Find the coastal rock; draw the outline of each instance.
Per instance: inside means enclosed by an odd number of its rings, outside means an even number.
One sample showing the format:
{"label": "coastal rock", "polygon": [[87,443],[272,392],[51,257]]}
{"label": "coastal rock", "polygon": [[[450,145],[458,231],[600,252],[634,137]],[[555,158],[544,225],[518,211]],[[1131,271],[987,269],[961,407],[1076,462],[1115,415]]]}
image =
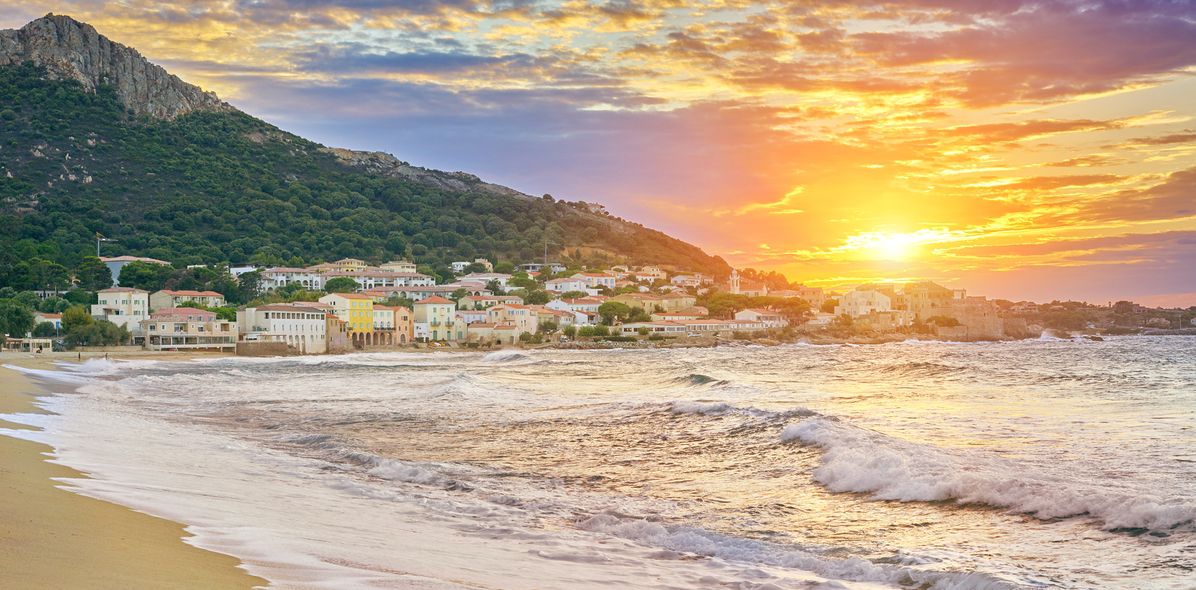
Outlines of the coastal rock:
{"label": "coastal rock", "polygon": [[101,85],[111,85],[120,101],[132,112],[158,118],[169,119],[198,110],[228,110],[233,108],[220,100],[216,95],[184,82],[161,67],[151,63],[135,50],[110,40],[98,33],[94,27],[67,16],[50,14],[27,24],[19,30],[0,30],[0,66],[31,62],[46,69],[51,78],[75,80],[92,93]]}

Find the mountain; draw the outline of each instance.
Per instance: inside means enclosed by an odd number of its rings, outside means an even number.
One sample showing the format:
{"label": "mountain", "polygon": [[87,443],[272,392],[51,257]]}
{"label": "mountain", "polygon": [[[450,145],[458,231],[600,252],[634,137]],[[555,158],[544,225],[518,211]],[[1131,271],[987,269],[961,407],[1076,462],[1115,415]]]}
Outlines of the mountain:
{"label": "mountain", "polygon": [[408,255],[435,266],[480,256],[516,261],[541,259],[546,241],[554,256],[579,255],[592,261],[652,263],[721,275],[730,272],[726,262],[696,247],[635,223],[613,217],[594,204],[533,197],[462,172],[444,172],[417,167],[387,154],[325,147],[282,130],[242,112],[144,59],[137,51],[106,39],[90,26],[65,16],[49,15],[16,30],[0,30],[0,239],[8,245],[0,255],[0,286],[21,282],[11,275],[22,261],[39,260],[70,266],[94,252],[96,232],[115,240],[104,252],[149,256],[181,264],[257,262],[265,264],[301,264],[350,256],[376,261]]}

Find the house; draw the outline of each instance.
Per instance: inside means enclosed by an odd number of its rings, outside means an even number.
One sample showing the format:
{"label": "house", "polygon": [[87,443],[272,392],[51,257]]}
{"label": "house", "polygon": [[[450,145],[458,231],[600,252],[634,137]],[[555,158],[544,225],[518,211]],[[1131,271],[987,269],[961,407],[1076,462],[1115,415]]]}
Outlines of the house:
{"label": "house", "polygon": [[140,262],[170,266],[169,262],[164,261],[152,258],[132,256],[120,256],[116,257],[100,257],[100,260],[108,267],[113,281],[112,286],[119,286],[119,277],[123,267],[133,262]]}
{"label": "house", "polygon": [[140,331],[145,335],[144,346],[150,350],[188,350],[235,351],[238,338],[237,323],[218,319],[214,312],[192,308],[164,308],[156,311],[141,322]]}
{"label": "house", "polygon": [[570,278],[576,279],[584,282],[586,288],[595,289],[605,288],[614,289],[617,278],[614,274],[607,273],[583,272],[574,274]]}
{"label": "house", "polygon": [[516,296],[488,295],[470,295],[461,298],[458,302],[458,308],[463,309],[484,309],[495,305],[504,304],[524,304],[523,298]]}
{"label": "house", "polygon": [[893,309],[891,296],[879,290],[867,289],[862,290],[858,288],[843,295],[839,300],[834,312],[836,316],[846,315],[853,318],[866,315],[875,312],[887,312]]}
{"label": "house", "polygon": [[378,268],[387,271],[405,273],[417,273],[417,265],[413,262],[406,260],[399,260],[395,261],[391,261],[383,264]]}
{"label": "house", "polygon": [[739,311],[734,314],[734,319],[740,321],[757,322],[762,323],[769,328],[779,328],[787,326],[789,323],[787,319],[778,312],[765,309],[756,309],[750,308]]}
{"label": "house", "polygon": [[676,321],[697,320],[706,318],[709,314],[708,310],[704,307],[695,306],[677,311],[652,313],[651,317],[653,321]]}
{"label": "house", "polygon": [[359,336],[373,332],[373,312],[374,300],[370,295],[358,293],[332,293],[319,298],[319,302],[331,305],[336,316],[344,322],[351,337],[358,341],[364,340]]}
{"label": "house", "polygon": [[470,273],[457,278],[458,281],[467,282],[477,282],[488,285],[492,281],[496,281],[504,293],[508,288],[508,284],[512,277],[511,274],[487,272],[485,273]]}
{"label": "house", "polygon": [[478,323],[486,323],[488,320],[488,315],[485,309],[469,308],[471,309],[459,309],[456,313],[456,318],[458,322],[467,325]]}
{"label": "house", "polygon": [[684,274],[673,276],[670,280],[671,284],[682,287],[700,287],[703,283],[703,277],[699,274]]}
{"label": "house", "polygon": [[776,290],[771,290],[768,296],[783,298],[799,298],[805,300],[814,309],[820,308],[826,300],[826,295],[822,288],[798,285],[796,289]]}
{"label": "house", "polygon": [[955,291],[929,281],[922,281],[905,285],[902,290],[904,307],[913,313],[915,318],[922,321],[934,316],[943,315],[952,302],[967,295],[962,291]]}
{"label": "house", "polygon": [[378,288],[408,286],[430,286],[435,285],[435,280],[430,276],[418,273],[404,273],[389,271],[369,269],[362,270],[332,270],[324,273],[324,281],[340,277],[345,277],[354,280],[362,290]]}
{"label": "house", "polygon": [[687,333],[687,327],[681,323],[669,321],[653,321],[649,322],[638,322],[622,324],[620,328],[622,335],[636,335],[642,332],[656,334],[679,336],[683,335]]}
{"label": "house", "polygon": [[596,313],[601,304],[605,302],[607,298],[595,296],[571,299],[557,300],[549,302],[546,306],[553,309],[572,311],[579,311]]}
{"label": "house", "polygon": [[53,325],[56,332],[61,330],[62,326],[61,327],[62,314],[56,313],[35,312],[34,314],[35,326],[44,323],[50,323]]}
{"label": "house", "polygon": [[499,344],[514,344],[519,342],[519,338],[523,332],[515,324],[497,324],[492,331],[494,341]]}
{"label": "house", "polygon": [[376,301],[384,301],[392,297],[399,297],[413,301],[434,296],[449,298],[456,292],[457,288],[449,285],[429,285],[431,286],[387,287],[372,288],[360,292],[370,296]]}
{"label": "house", "polygon": [[473,281],[454,281],[456,282],[447,283],[438,286],[452,289],[451,293],[455,293],[459,290],[463,291],[468,295],[473,295],[477,296],[484,295],[492,295],[493,293],[486,288],[486,284]]}
{"label": "house", "polygon": [[322,354],[328,351],[326,313],[324,309],[291,304],[274,304],[246,308],[237,312],[237,322],[241,340],[252,341],[283,342],[301,354]]}
{"label": "house", "polygon": [[545,289],[550,292],[563,293],[574,291],[583,291],[589,286],[586,281],[571,277],[566,278],[561,278],[551,279],[545,282]]}
{"label": "house", "polygon": [[653,282],[657,280],[663,280],[667,279],[667,272],[658,266],[652,265],[647,265],[639,268],[634,274],[637,280],[645,282]]}
{"label": "house", "polygon": [[462,333],[458,335],[458,327],[456,323],[456,304],[451,300],[437,296],[433,296],[414,302],[414,331],[415,337],[431,341],[454,341],[463,339],[464,326],[459,327]]}
{"label": "house", "polygon": [[537,329],[542,325],[548,322],[554,323],[558,328],[576,324],[576,312],[558,310],[539,305],[527,306],[531,308],[536,315],[538,324]]}
{"label": "house", "polygon": [[414,324],[414,314],[413,310],[403,306],[390,306],[375,304],[373,308],[374,325],[372,336],[364,341],[364,345],[385,346],[400,346],[412,343],[414,338],[413,328]]}
{"label": "house", "polygon": [[105,320],[124,327],[134,334],[140,336],[141,322],[149,317],[149,293],[143,290],[124,287],[113,287],[101,290],[97,294],[98,303],[91,306],[91,314],[95,319]]}
{"label": "house", "polygon": [[222,307],[226,304],[223,294],[211,291],[177,290],[160,290],[150,295],[150,309],[153,310],[176,307],[180,307],[183,303],[193,302],[206,307]]}
{"label": "house", "polygon": [[490,307],[487,310],[489,322],[499,324],[511,324],[517,328],[519,334],[525,333],[534,334],[539,328],[539,319],[535,310],[529,306],[513,304],[503,304]]}
{"label": "house", "polygon": [[264,291],[273,290],[292,284],[296,284],[307,290],[323,290],[324,278],[323,272],[310,270],[305,268],[283,267],[272,267],[261,272],[260,289]]}
{"label": "house", "polygon": [[527,263],[519,265],[519,269],[525,272],[531,273],[536,272],[542,272],[546,270],[551,273],[554,274],[560,273],[566,270],[566,266],[564,264],[557,262],[550,262],[546,265],[541,263]]}
{"label": "house", "polygon": [[466,325],[466,340],[470,342],[479,342],[483,343],[493,341],[494,337],[493,331],[497,324],[486,322],[476,322]]}

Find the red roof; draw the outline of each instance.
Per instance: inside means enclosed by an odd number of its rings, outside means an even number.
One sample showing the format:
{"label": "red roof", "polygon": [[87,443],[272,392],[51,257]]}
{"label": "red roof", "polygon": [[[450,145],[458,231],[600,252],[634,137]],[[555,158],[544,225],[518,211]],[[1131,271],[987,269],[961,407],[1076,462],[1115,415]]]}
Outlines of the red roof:
{"label": "red roof", "polygon": [[207,297],[224,297],[221,293],[210,291],[178,290],[162,290],[161,292],[173,296]]}
{"label": "red roof", "polygon": [[215,313],[210,311],[193,308],[164,308],[158,310],[151,314],[150,318],[165,317],[200,317],[206,319],[212,319],[216,317]]}
{"label": "red roof", "polygon": [[448,299],[438,296],[432,296],[421,300],[414,303],[419,304],[454,304],[454,302]]}

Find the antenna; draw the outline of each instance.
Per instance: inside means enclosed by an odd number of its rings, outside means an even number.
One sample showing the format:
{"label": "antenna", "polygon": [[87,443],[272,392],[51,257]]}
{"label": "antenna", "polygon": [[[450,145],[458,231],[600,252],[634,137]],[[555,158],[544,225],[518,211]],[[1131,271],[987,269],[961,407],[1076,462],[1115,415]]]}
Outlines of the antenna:
{"label": "antenna", "polygon": [[102,242],[111,242],[118,241],[115,239],[107,238],[97,231],[95,234],[96,240],[96,257],[99,258],[100,256],[100,248]]}

